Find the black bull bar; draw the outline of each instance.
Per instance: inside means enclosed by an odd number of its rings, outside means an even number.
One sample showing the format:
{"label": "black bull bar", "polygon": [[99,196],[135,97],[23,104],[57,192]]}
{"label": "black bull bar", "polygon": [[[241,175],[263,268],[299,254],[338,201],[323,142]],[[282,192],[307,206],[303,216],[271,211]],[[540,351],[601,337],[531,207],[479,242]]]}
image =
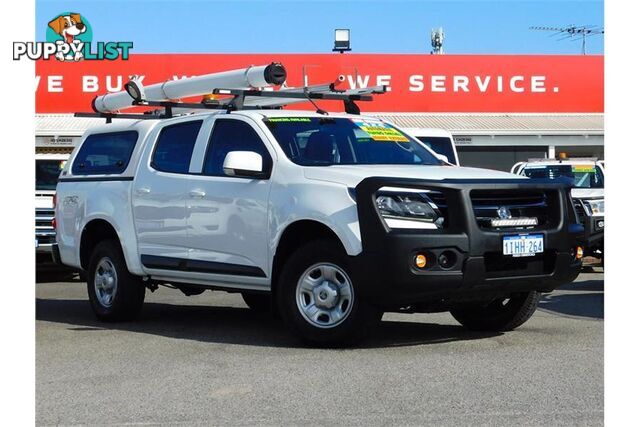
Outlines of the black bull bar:
{"label": "black bull bar", "polygon": [[[407,178],[369,177],[358,183],[355,192],[363,252],[353,259],[352,268],[360,283],[367,283],[360,290],[364,298],[393,305],[411,303],[443,298],[454,300],[482,298],[514,292],[535,290],[547,292],[574,280],[579,273],[581,261],[575,257],[576,246],[583,244],[584,229],[577,221],[570,194],[570,184],[563,180],[531,179],[460,179],[428,180]],[[548,196],[548,207],[551,220],[544,226],[536,228],[530,232],[544,235],[544,255],[520,260],[509,258],[507,262],[520,263],[515,271],[493,271],[491,261],[501,263],[502,236],[520,232],[512,230],[495,230],[479,227],[470,194],[474,190],[543,190]],[[406,188],[441,192],[446,202],[448,214],[446,227],[438,230],[392,229],[387,226],[376,207],[376,193],[383,187]],[[411,265],[415,253],[427,252],[436,258],[445,251],[455,254],[455,263],[447,268],[437,265],[422,271]]]}

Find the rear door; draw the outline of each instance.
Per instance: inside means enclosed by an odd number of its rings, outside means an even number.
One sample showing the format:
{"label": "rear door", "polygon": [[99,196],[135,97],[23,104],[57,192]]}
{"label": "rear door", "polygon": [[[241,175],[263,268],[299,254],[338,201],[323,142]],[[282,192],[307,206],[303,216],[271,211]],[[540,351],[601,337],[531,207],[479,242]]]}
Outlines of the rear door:
{"label": "rear door", "polygon": [[190,179],[189,170],[193,151],[202,129],[203,119],[195,120],[191,118],[162,126],[149,137],[155,139],[154,143],[147,145],[134,182],[132,198],[133,202],[133,213],[141,261],[146,270],[159,271],[176,275],[188,258],[186,211],[187,186]]}
{"label": "rear door", "polygon": [[266,142],[262,131],[250,120],[244,117],[224,115],[216,118],[209,138],[203,148],[200,164],[192,170],[192,179],[188,182],[187,221],[190,264],[201,277],[217,282],[266,284],[269,260],[267,248],[268,242],[268,202],[271,180],[225,175],[222,165],[228,152],[235,151],[251,151],[260,154],[263,160],[263,171],[271,171],[275,160],[275,150]]}

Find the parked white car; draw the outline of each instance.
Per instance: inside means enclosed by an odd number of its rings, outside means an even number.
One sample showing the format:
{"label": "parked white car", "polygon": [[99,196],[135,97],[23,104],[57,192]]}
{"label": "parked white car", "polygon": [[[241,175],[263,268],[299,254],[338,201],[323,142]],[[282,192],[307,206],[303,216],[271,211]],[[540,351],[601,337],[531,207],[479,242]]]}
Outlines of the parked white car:
{"label": "parked white car", "polygon": [[35,236],[36,262],[39,267],[48,267],[55,266],[56,256],[56,246],[55,231],[52,221],[54,218],[54,207],[53,200],[58,178],[69,156],[68,154],[36,154],[35,163]]}
{"label": "parked white car", "polygon": [[577,215],[585,230],[585,255],[604,259],[604,227],[605,223],[604,212],[604,162],[594,158],[560,158],[558,159],[532,159],[526,162],[517,163],[512,169],[512,173],[514,173],[532,178],[559,179],[568,179],[572,188],[571,194]]}
{"label": "parked white car", "polygon": [[402,130],[421,141],[436,153],[445,157],[446,161],[456,166],[460,166],[459,159],[453,136],[450,132],[444,129],[432,128],[403,128]]}

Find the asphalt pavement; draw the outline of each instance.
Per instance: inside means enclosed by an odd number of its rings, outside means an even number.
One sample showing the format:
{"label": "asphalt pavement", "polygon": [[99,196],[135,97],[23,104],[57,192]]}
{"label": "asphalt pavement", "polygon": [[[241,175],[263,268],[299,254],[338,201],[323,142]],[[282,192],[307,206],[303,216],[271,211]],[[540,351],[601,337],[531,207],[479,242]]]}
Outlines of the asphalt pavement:
{"label": "asphalt pavement", "polygon": [[107,324],[96,321],[90,309],[84,284],[77,279],[54,282],[45,277],[36,286],[36,421],[38,425],[64,424],[279,425],[559,425],[603,425],[603,368],[603,311],[604,289],[603,274],[597,269],[579,276],[578,280],[544,297],[534,317],[516,331],[503,334],[467,332],[448,314],[387,314],[370,339],[355,349],[323,350],[302,347],[277,319],[249,312],[239,295],[213,291],[189,298],[176,290],[162,288],[153,293],[148,292],[141,318],[134,322]]}

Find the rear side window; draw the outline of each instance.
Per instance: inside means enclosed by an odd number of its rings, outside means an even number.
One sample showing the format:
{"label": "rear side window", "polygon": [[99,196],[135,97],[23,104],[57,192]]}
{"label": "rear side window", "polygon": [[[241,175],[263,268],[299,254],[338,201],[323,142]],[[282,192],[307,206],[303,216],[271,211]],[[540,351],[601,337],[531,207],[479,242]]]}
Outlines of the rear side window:
{"label": "rear side window", "polygon": [[190,121],[168,126],[162,129],[158,137],[152,158],[151,166],[158,171],[174,173],[188,173],[192,155],[198,134],[202,124],[202,120]]}
{"label": "rear side window", "polygon": [[75,175],[108,174],[117,174],[121,173],[126,169],[129,162],[139,134],[135,131],[120,132],[94,134],[87,137],[84,143],[80,149],[74,161],[71,172]]}

